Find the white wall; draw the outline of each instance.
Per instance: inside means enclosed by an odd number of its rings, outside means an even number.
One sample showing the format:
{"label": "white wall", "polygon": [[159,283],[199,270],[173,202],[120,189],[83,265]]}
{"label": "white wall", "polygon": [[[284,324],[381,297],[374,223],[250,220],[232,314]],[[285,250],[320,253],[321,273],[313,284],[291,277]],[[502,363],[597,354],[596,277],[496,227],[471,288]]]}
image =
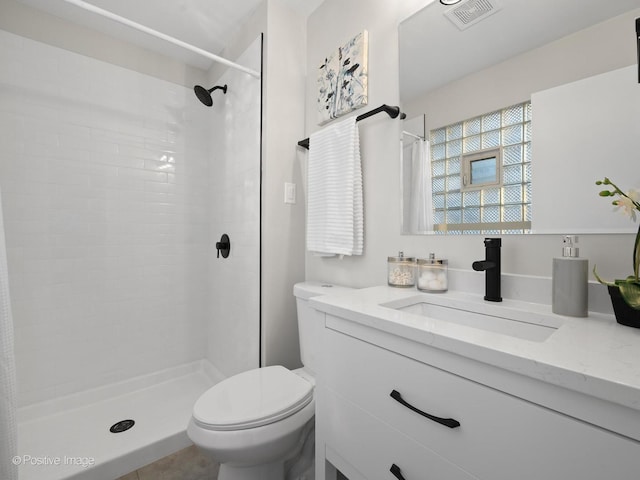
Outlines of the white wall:
{"label": "white wall", "polygon": [[[384,116],[377,116],[366,120],[360,125],[365,197],[365,254],[360,257],[337,259],[306,256],[306,279],[334,282],[352,286],[367,286],[386,283],[386,257],[402,249],[407,255],[424,256],[433,251],[440,257],[449,259],[450,268],[469,270],[473,261],[484,258],[482,238],[478,236],[459,236],[433,237],[400,235],[400,181],[399,154],[400,122]],[[308,26],[306,113],[306,134],[318,129],[315,118],[316,85],[315,70],[325,55],[347,39],[363,29],[369,30],[369,106],[376,107],[383,103],[399,104],[398,82],[397,22],[428,1],[374,0],[327,0],[309,17]],[[530,235],[526,236],[504,236],[502,251],[503,272],[549,277],[551,273],[551,258],[560,254],[560,239],[554,235]],[[588,257],[606,277],[625,275],[631,270],[633,235],[583,235],[580,239],[582,256]]]}
{"label": "white wall", "polygon": [[268,0],[267,30],[265,36],[265,75],[264,82],[263,169],[262,186],[263,190],[262,259],[262,279],[263,365],[280,364],[290,368],[300,366],[296,308],[292,287],[296,282],[304,280],[304,200],[299,192],[296,205],[284,204],[284,182],[294,182],[301,191],[302,178],[300,172],[298,140],[304,138],[304,98],[306,27],[304,17],[289,8],[282,0]]}
{"label": "white wall", "polygon": [[207,156],[206,110],[196,101],[191,89],[0,30],[0,180],[5,220],[11,292],[16,335],[16,350],[20,405],[24,405],[203,358],[205,345],[202,334],[208,294],[207,264],[203,261],[210,245],[207,202],[209,166]]}
{"label": "white wall", "polygon": [[[404,250],[407,254],[412,253],[407,241],[409,237],[400,238],[400,163],[399,154],[400,122],[385,115],[378,115],[366,120],[360,126],[361,151],[363,166],[365,212],[365,238],[364,255],[342,259],[313,257],[306,253],[306,278],[312,280],[329,281],[350,286],[366,286],[386,283],[386,258],[390,255],[397,255],[398,250]],[[404,1],[396,0],[327,0],[309,17],[308,24],[306,99],[306,136],[319,129],[316,118],[317,78],[318,67],[326,56],[345,41],[364,29],[368,30],[369,36],[368,82],[369,105],[359,111],[365,111],[383,104],[398,105],[399,101],[398,82],[397,23],[421,5],[428,3],[423,0]]]}
{"label": "white wall", "polygon": [[[225,95],[219,90],[213,92],[213,108],[203,107],[209,122],[209,173],[210,195],[209,199],[211,243],[208,247],[210,270],[210,311],[205,332],[207,340],[207,357],[225,377],[259,366],[259,327],[260,305],[260,149],[261,81],[245,73],[230,69],[209,86],[226,84],[228,88]],[[260,71],[262,40],[258,37],[240,57],[233,61]],[[216,257],[215,244],[225,232],[230,237],[231,250],[228,258]]]}

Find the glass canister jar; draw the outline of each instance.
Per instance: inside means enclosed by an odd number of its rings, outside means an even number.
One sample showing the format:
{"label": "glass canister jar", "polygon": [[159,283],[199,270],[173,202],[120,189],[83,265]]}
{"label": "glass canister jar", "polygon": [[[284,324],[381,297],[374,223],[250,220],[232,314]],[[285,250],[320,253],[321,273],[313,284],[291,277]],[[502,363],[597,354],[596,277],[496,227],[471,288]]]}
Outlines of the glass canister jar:
{"label": "glass canister jar", "polygon": [[395,287],[411,287],[415,286],[415,257],[405,257],[403,252],[399,252],[398,257],[388,257],[388,285]]}
{"label": "glass canister jar", "polygon": [[421,291],[435,293],[442,293],[448,291],[448,261],[443,259],[436,259],[434,253],[430,253],[429,259],[417,259],[417,288]]}

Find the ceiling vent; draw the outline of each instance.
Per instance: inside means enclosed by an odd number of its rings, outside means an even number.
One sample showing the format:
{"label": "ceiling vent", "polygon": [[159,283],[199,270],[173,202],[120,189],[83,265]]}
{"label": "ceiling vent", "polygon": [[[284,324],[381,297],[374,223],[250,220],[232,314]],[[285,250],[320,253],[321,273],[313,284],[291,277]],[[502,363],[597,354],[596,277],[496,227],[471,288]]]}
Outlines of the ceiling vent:
{"label": "ceiling vent", "polygon": [[466,0],[445,11],[444,15],[461,30],[463,30],[479,22],[493,14],[499,11],[501,7],[496,0]]}

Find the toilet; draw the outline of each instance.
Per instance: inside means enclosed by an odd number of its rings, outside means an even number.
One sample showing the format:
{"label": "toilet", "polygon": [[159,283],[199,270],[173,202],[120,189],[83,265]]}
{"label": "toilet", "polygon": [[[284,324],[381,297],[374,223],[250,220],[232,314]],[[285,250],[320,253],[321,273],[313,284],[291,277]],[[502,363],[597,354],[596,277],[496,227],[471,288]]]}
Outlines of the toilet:
{"label": "toilet", "polygon": [[315,409],[314,393],[317,343],[322,325],[322,314],[308,306],[308,299],[315,296],[346,291],[350,288],[312,282],[295,284],[293,291],[296,298],[301,358],[304,367],[293,371],[281,366],[271,366],[250,370],[225,379],[208,390],[196,401],[186,433],[196,446],[220,464],[218,480],[283,480],[285,476],[285,463],[304,454],[309,458],[300,458],[299,464],[306,462],[312,466],[314,449],[302,447],[313,433]]}

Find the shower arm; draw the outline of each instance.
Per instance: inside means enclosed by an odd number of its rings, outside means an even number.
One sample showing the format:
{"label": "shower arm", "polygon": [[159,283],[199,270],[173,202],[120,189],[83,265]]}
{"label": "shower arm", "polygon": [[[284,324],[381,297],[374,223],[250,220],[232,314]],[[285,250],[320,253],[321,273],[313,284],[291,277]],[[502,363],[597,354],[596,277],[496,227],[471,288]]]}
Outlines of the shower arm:
{"label": "shower arm", "polygon": [[125,18],[81,0],[62,0],[65,2],[122,24],[152,36],[156,37],[183,48],[191,51],[214,61],[244,72],[256,78],[260,78],[261,74],[254,70],[231,61],[202,49],[160,32]]}

